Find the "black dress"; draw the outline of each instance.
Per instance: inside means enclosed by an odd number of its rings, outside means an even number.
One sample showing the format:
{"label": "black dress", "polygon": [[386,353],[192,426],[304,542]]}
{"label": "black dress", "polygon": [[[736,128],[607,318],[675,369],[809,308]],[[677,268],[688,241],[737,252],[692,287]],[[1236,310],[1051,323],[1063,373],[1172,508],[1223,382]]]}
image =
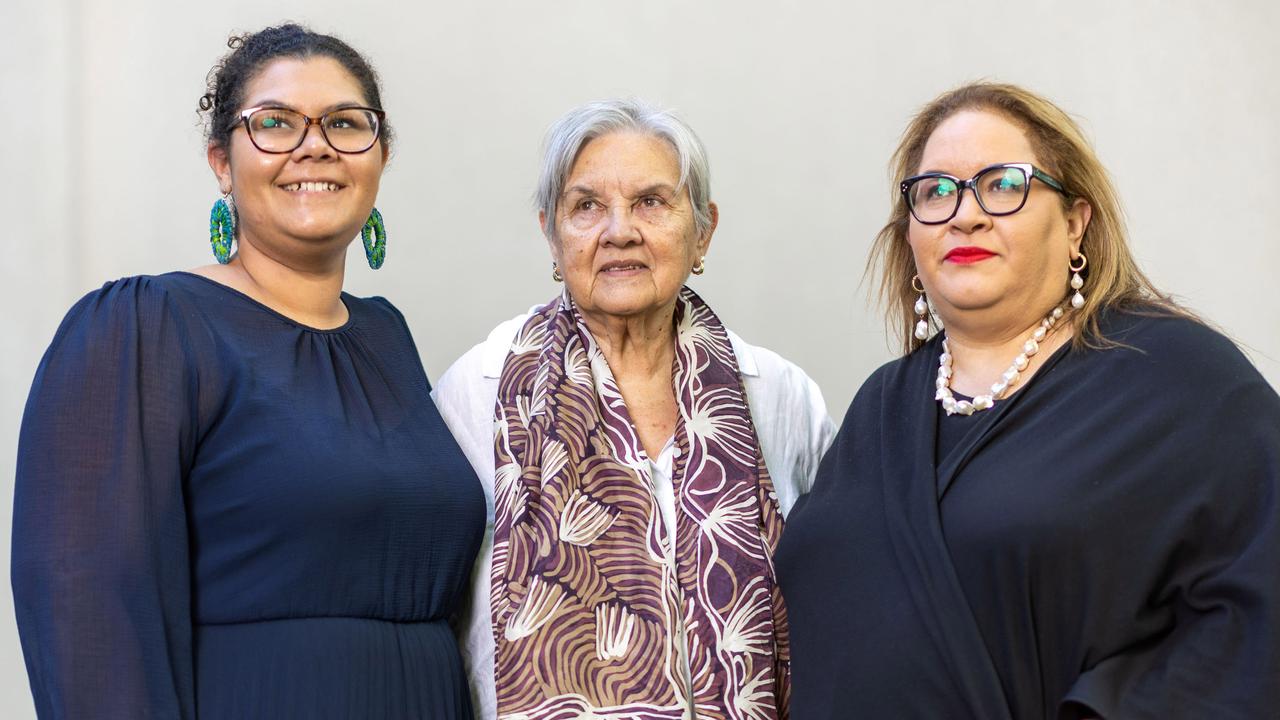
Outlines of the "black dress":
{"label": "black dress", "polygon": [[944,418],[933,396],[940,340],[878,370],[858,392],[835,443],[821,464],[813,491],[792,510],[775,561],[789,611],[793,665],[792,718],[998,719],[1061,718],[1269,718],[1280,709],[1280,399],[1231,342],[1191,320],[1114,315],[1103,321],[1104,332],[1129,348],[1079,351],[1064,347],[1013,397],[969,418]]}
{"label": "black dress", "polygon": [[88,295],[69,312],[40,366],[24,415],[18,458],[12,572],[18,623],[37,710],[41,718],[237,718],[470,718],[469,693],[454,637],[446,621],[465,592],[485,523],[482,487],[429,399],[429,386],[403,317],[386,300],[342,296],[351,320],[339,329],[321,331],[304,327],[229,288],[194,274],[122,279]]}

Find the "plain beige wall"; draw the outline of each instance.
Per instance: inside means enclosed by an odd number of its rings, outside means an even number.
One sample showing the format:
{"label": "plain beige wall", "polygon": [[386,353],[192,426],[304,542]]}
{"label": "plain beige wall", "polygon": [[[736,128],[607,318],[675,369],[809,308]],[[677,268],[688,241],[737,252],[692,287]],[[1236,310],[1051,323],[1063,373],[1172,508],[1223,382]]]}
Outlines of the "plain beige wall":
{"label": "plain beige wall", "polygon": [[[1136,255],[1154,280],[1242,341],[1272,385],[1280,385],[1280,205],[1272,172],[1279,172],[1280,4],[1273,2],[1025,2],[1018,5],[950,2],[560,2],[363,4],[330,0],[185,4],[155,0],[7,0],[0,9],[0,88],[5,120],[0,148],[0,232],[5,329],[0,338],[0,566],[7,578],[13,468],[20,416],[34,368],[65,310],[83,293],[119,276],[184,268],[210,262],[206,219],[216,193],[193,110],[228,33],[291,18],[340,35],[368,54],[384,76],[386,108],[400,137],[378,201],[389,228],[388,263],[377,273],[368,270],[357,244],[350,256],[348,288],[358,294],[385,294],[405,312],[433,378],[499,321],[553,295],[548,256],[529,205],[542,132],[560,113],[588,99],[634,95],[676,108],[698,131],[712,155],[713,194],[723,217],[703,275],[692,283],[737,332],[798,362],[820,383],[837,422],[863,377],[891,356],[882,325],[859,286],[868,246],[888,210],[887,157],[912,111],[950,85],[985,77],[1026,84],[1076,114],[1097,145],[1125,200]],[[32,713],[8,592],[0,592],[0,716],[19,719]]]}

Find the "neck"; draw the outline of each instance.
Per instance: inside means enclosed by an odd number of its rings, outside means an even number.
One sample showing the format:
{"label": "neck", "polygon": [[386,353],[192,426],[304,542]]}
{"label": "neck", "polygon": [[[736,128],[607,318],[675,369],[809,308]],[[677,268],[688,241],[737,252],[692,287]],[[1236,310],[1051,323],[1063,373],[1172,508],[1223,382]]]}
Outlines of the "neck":
{"label": "neck", "polygon": [[340,298],[344,280],[345,251],[329,258],[312,262],[293,262],[266,254],[250,242],[241,242],[236,256],[226,267],[236,274],[238,289],[284,315],[306,325],[323,329],[341,326],[347,321],[347,311]]}
{"label": "neck", "polygon": [[582,313],[585,323],[604,355],[615,378],[620,382],[630,377],[670,376],[674,359],[674,301],[652,312],[634,315],[620,316],[601,313]]}
{"label": "neck", "polygon": [[[1023,352],[1023,346],[1044,319],[1044,315],[1034,318],[1023,318],[1002,324],[982,323],[972,318],[961,317],[944,320],[947,344],[952,357],[953,375],[949,384],[954,392],[973,397],[990,392],[991,386],[1010,365],[1014,358]],[[1069,322],[1058,322],[1039,343],[1040,351],[1030,358],[1027,369],[1022,372],[1018,386],[1024,385],[1053,353],[1072,338],[1072,329]],[[1018,390],[1016,385],[1010,392]],[[1051,307],[1045,314],[1053,311]]]}

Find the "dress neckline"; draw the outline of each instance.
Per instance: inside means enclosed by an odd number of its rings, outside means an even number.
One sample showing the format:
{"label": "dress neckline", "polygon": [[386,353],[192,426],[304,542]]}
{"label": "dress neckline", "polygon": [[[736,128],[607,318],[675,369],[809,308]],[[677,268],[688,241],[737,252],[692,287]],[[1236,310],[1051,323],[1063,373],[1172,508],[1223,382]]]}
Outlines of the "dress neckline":
{"label": "dress neckline", "polygon": [[343,290],[340,294],[340,300],[348,312],[348,318],[342,325],[328,329],[317,328],[298,321],[282,313],[236,289],[205,276],[187,271],[174,271],[172,274],[192,277],[241,299],[256,308],[285,322],[307,332],[324,335],[341,334],[350,329],[354,325],[355,314],[352,309],[351,296]]}

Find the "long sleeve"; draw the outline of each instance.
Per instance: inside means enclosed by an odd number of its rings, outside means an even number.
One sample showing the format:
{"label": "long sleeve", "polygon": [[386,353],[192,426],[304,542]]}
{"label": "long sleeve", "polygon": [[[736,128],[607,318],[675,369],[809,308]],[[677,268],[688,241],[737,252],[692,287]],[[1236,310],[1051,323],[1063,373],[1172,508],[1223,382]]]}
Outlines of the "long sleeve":
{"label": "long sleeve", "polygon": [[[1161,474],[1159,526],[1150,529],[1151,546],[1143,550],[1162,580],[1149,590],[1147,603],[1173,608],[1176,620],[1171,631],[1158,641],[1106,658],[1080,676],[1067,698],[1062,717],[1143,718],[1257,718],[1274,716],[1280,701],[1280,398],[1226,339],[1199,330],[1191,342],[1152,351],[1153,356],[1171,359],[1151,362],[1158,373],[1164,364],[1181,366],[1182,374],[1160,373],[1174,392],[1192,396],[1191,412],[1176,415],[1171,432],[1147,446],[1153,454],[1162,450],[1179,459]],[[1192,379],[1203,379],[1200,387],[1192,387]]]}
{"label": "long sleeve", "polygon": [[805,426],[807,430],[807,444],[799,461],[802,467],[803,484],[800,491],[803,495],[811,490],[821,459],[834,440],[837,430],[827,410],[825,399],[817,385],[813,380],[805,376],[803,397],[804,405],[803,413],[807,419]]}
{"label": "long sleeve", "polygon": [[786,517],[797,501],[811,490],[820,461],[836,435],[836,428],[829,415],[824,398],[818,386],[802,369],[768,349],[748,345],[731,333],[743,370],[744,387],[763,455],[771,476],[782,513]]}
{"label": "long sleeve", "polygon": [[12,548],[12,580],[18,625],[37,712],[41,718],[195,718],[189,549],[183,481],[194,455],[196,379],[179,311],[163,290],[143,277],[117,281],[85,297],[68,314],[38,369],[23,418],[18,454]]}

